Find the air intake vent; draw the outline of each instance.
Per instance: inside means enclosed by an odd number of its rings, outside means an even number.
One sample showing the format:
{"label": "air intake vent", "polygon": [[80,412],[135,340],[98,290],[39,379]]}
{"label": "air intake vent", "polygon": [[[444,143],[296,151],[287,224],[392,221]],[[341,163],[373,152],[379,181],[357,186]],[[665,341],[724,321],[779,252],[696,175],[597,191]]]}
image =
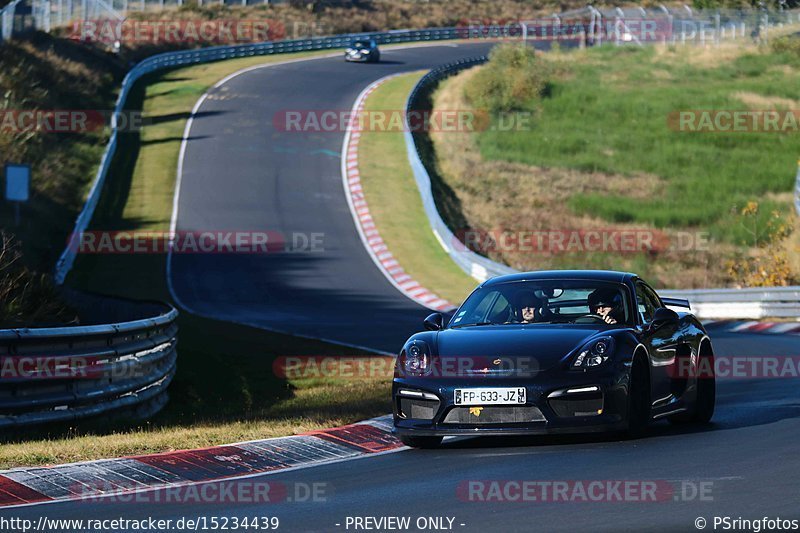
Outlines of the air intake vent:
{"label": "air intake vent", "polygon": [[595,416],[602,414],[604,401],[603,394],[599,392],[588,394],[577,394],[573,396],[561,396],[556,398],[550,399],[549,404],[555,413],[560,417],[570,417]]}
{"label": "air intake vent", "polygon": [[439,400],[434,400],[403,398],[400,399],[400,407],[401,415],[406,418],[412,419],[429,420],[433,419],[439,407]]}
{"label": "air intake vent", "polygon": [[479,412],[476,407],[457,407],[452,409],[445,418],[444,423],[449,424],[466,424],[473,425],[492,424],[536,422],[545,421],[545,418],[539,409],[533,406],[489,406],[481,408]]}

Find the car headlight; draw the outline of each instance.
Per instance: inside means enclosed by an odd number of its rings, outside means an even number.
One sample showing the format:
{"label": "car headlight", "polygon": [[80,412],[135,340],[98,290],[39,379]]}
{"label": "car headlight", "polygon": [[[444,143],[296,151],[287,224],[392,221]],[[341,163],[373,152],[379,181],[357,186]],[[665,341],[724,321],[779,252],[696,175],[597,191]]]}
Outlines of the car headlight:
{"label": "car headlight", "polygon": [[424,375],[429,373],[431,369],[431,360],[430,351],[426,343],[416,340],[408,344],[401,355],[399,362],[399,370],[407,375]]}
{"label": "car headlight", "polygon": [[614,338],[605,336],[591,341],[582,347],[578,355],[573,362],[572,369],[583,368],[594,368],[606,363],[614,352],[615,345]]}

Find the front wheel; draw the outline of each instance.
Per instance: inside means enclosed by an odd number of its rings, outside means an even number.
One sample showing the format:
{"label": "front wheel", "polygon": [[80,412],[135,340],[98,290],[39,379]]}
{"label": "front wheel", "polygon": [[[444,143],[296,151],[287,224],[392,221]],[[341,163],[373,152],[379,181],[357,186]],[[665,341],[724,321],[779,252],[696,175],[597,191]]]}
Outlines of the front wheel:
{"label": "front wheel", "polygon": [[625,434],[629,438],[638,438],[644,435],[650,422],[651,414],[650,383],[650,379],[648,363],[644,357],[636,357],[633,362],[631,372],[628,396],[628,427]]}
{"label": "front wheel", "polygon": [[427,449],[439,447],[443,439],[442,437],[416,436],[400,435],[399,438],[401,442],[407,446],[414,448],[420,448]]}
{"label": "front wheel", "polygon": [[716,387],[714,371],[714,359],[712,355],[705,355],[700,358],[698,366],[697,377],[697,393],[693,409],[687,413],[683,413],[670,417],[669,421],[674,424],[683,424],[687,423],[700,424],[707,424],[712,418],[715,410],[716,392]]}

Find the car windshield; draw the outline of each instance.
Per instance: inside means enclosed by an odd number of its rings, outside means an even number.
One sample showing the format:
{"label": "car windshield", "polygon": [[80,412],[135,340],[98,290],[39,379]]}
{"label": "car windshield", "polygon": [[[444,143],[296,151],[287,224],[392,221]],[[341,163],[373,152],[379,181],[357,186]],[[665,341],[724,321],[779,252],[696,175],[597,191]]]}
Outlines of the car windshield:
{"label": "car windshield", "polygon": [[366,49],[370,48],[370,43],[367,41],[355,41],[351,46],[351,48],[358,49]]}
{"label": "car windshield", "polygon": [[631,325],[632,319],[629,309],[629,296],[624,284],[589,280],[541,280],[537,281],[520,281],[500,283],[481,288],[472,293],[458,310],[449,323],[449,327],[455,328],[467,326],[548,323],[624,325]]}

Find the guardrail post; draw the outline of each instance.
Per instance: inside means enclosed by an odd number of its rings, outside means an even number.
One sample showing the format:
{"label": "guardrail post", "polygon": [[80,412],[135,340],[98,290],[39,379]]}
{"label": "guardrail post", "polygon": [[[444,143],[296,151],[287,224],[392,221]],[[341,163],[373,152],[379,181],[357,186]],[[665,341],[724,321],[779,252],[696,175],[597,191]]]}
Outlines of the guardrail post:
{"label": "guardrail post", "polygon": [[44,19],[45,21],[45,31],[49,33],[51,30],[52,22],[51,17],[52,15],[51,10],[52,8],[50,0],[45,0],[44,4],[43,2],[45,13]]}

